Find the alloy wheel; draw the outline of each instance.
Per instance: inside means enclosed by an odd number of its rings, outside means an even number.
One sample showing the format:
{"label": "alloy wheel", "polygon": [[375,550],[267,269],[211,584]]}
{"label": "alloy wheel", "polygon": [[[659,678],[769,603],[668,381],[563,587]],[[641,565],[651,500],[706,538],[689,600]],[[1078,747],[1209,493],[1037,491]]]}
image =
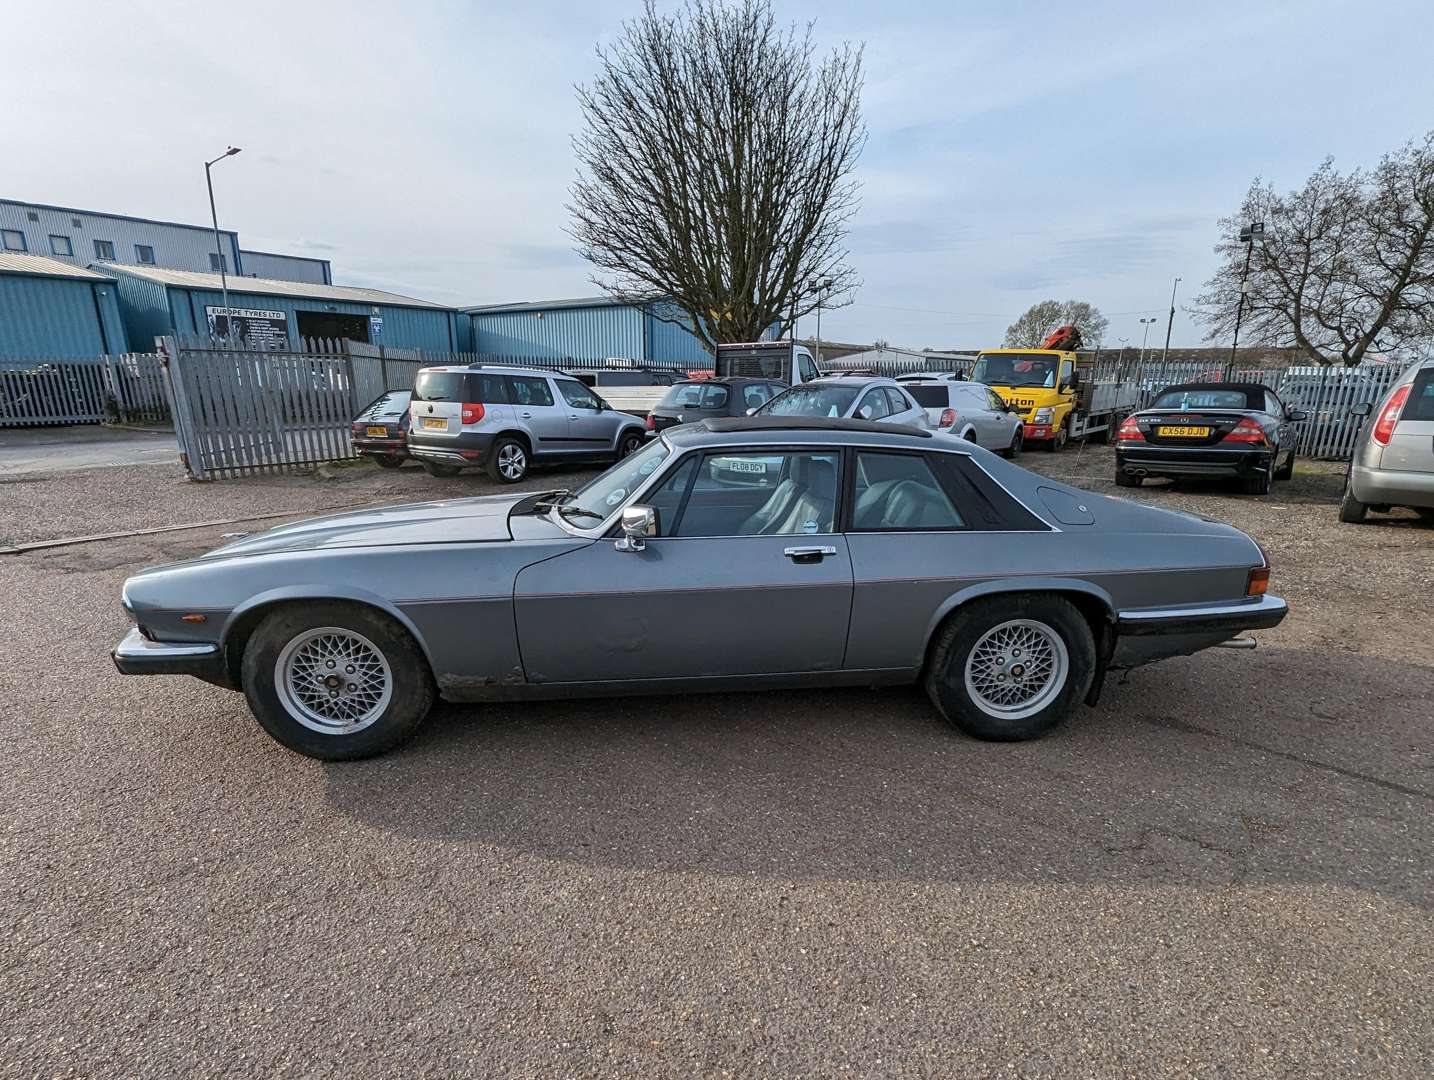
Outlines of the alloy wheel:
{"label": "alloy wheel", "polygon": [[367,637],[350,629],[330,626],[308,630],[290,640],[280,653],[275,665],[274,682],[280,703],[297,722],[311,730],[330,735],[349,735],[374,723],[385,712],[393,696],[393,675],[386,657]]}
{"label": "alloy wheel", "polygon": [[964,675],[966,689],[972,701],[987,715],[1003,719],[1021,719],[1040,711],[1060,694],[1066,683],[1070,665],[1066,645],[1059,633],[1045,623],[1028,619],[1017,619],[1003,622],[991,628],[975,643],[967,657]]}
{"label": "alloy wheel", "polygon": [[521,478],[526,470],[526,456],[521,446],[515,443],[508,443],[501,448],[498,455],[498,467],[503,476],[510,481],[515,481]]}

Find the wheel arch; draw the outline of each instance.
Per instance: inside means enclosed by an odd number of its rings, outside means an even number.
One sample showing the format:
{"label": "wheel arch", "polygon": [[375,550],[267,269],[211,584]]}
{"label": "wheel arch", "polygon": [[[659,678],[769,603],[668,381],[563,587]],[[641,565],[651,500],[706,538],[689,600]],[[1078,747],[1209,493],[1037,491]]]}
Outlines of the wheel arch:
{"label": "wheel arch", "polygon": [[505,428],[496,433],[494,437],[494,444],[505,438],[512,438],[523,444],[530,457],[533,453],[532,441],[528,433],[519,428]]}
{"label": "wheel arch", "polygon": [[278,609],[292,604],[322,601],[349,603],[373,609],[398,623],[414,640],[428,665],[431,674],[436,671],[428,645],[414,623],[389,599],[355,586],[313,586],[291,585],[257,594],[234,608],[229,614],[221,631],[220,644],[230,676],[236,686],[242,685],[240,677],[244,648],[253,632],[264,618]]}
{"label": "wheel arch", "polygon": [[923,676],[930,664],[933,646],[948,622],[959,616],[962,608],[974,601],[996,596],[1035,595],[1058,595],[1072,602],[1089,624],[1096,643],[1098,671],[1103,669],[1114,646],[1117,610],[1112,597],[1101,587],[1080,579],[1057,577],[1028,577],[984,582],[965,587],[949,597],[934,611],[926,629],[922,666]]}

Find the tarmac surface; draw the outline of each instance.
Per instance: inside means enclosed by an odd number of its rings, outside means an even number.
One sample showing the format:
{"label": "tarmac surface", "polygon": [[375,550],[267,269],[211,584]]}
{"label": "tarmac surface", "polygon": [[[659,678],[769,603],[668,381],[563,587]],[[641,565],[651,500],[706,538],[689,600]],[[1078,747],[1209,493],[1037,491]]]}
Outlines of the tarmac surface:
{"label": "tarmac surface", "polygon": [[[916,689],[770,693],[440,708],[409,747],[375,761],[327,766],[286,752],[258,729],[240,696],[186,678],[122,678],[106,654],[127,627],[118,589],[134,568],[202,552],[237,526],[169,532],[0,557],[0,710],[0,1076],[1157,1076],[1426,1077],[1434,1070],[1434,643],[1429,626],[1434,530],[1404,516],[1361,527],[1337,524],[1338,467],[1306,463],[1268,498],[1237,497],[1214,487],[1142,487],[1131,497],[1229,519],[1264,544],[1293,614],[1252,652],[1215,650],[1136,671],[1046,740],[1013,746],[977,743],[945,729]],[[490,490],[477,474],[450,481],[363,466],[309,475],[194,485],[168,464],[0,475],[0,516],[8,542]],[[1022,463],[1113,495],[1109,449],[1026,455]],[[574,485],[586,473],[537,475],[530,486]]]}

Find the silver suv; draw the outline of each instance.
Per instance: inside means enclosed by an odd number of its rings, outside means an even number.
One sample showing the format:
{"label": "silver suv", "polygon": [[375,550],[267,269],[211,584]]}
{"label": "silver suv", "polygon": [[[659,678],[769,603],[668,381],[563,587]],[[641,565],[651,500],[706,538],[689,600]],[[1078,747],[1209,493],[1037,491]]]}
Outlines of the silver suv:
{"label": "silver suv", "polygon": [[496,483],[514,483],[524,478],[531,464],[589,460],[615,460],[643,446],[646,432],[641,418],[614,409],[581,382],[563,373],[540,369],[503,366],[468,365],[425,368],[416,376],[411,405],[408,451],[433,476],[454,476],[464,467],[484,467]]}
{"label": "silver suv", "polygon": [[1368,419],[1356,443],[1339,510],[1341,522],[1363,523],[1369,510],[1386,511],[1398,505],[1415,510],[1425,521],[1434,523],[1434,359],[1410,367],[1373,410],[1367,403],[1351,411]]}

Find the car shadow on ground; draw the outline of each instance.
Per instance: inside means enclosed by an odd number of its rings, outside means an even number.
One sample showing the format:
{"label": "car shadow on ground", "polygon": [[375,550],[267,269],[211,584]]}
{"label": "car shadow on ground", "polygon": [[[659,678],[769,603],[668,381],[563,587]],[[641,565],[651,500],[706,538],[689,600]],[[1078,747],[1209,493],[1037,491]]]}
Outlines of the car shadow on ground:
{"label": "car shadow on ground", "polygon": [[[1429,889],[1408,858],[1411,843],[1430,849],[1430,761],[1419,761],[1418,702],[1434,695],[1434,671],[1312,651],[1271,650],[1172,661],[1110,685],[1100,709],[1081,708],[1072,723],[1040,742],[983,744],[945,728],[917,688],[707,695],[475,706],[441,706],[413,743],[382,759],[326,767],[327,797],[339,811],[381,829],[426,839],[486,842],[529,855],[632,870],[709,872],[805,879],[1209,885],[1335,882],[1429,904]],[[1358,687],[1397,678],[1401,689],[1374,707]],[[1270,676],[1303,689],[1298,696],[1270,691]]]}

